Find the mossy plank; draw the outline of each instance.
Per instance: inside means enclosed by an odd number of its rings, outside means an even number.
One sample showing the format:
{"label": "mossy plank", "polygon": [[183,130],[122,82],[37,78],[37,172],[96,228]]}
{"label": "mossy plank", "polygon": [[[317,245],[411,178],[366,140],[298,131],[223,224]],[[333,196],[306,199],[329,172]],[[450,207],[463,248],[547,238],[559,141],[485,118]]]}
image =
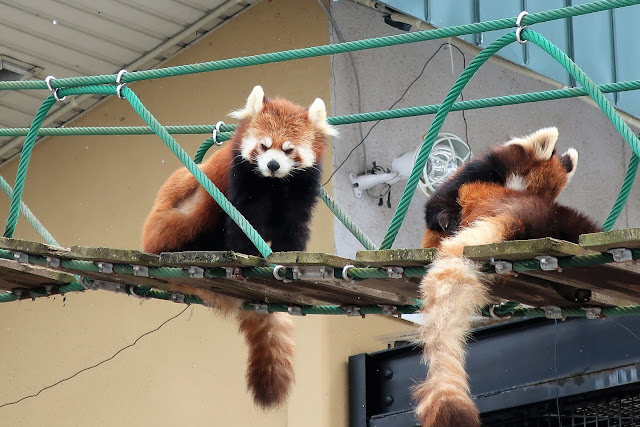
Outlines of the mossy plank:
{"label": "mossy plank", "polygon": [[160,254],[160,259],[163,264],[181,267],[189,266],[212,267],[258,267],[267,265],[266,261],[262,258],[230,251],[186,251],[184,252],[169,252]]}
{"label": "mossy plank", "polygon": [[275,252],[268,256],[267,261],[270,263],[282,265],[286,266],[291,265],[305,265],[326,266],[336,268],[342,268],[347,265],[353,265],[356,261],[349,259],[340,257],[333,255],[322,253],[300,252]]}
{"label": "mossy plank", "polygon": [[20,252],[37,255],[48,256],[60,256],[68,254],[70,250],[68,248],[64,248],[31,241],[16,239],[0,237],[0,249],[4,249],[16,252]]}
{"label": "mossy plank", "polygon": [[152,266],[161,266],[160,256],[154,254],[146,253],[135,250],[118,249],[101,247],[72,246],[69,253],[64,257],[70,259],[97,261],[125,264]]}
{"label": "mossy plank", "polygon": [[624,229],[581,235],[579,239],[580,246],[594,251],[605,252],[610,249],[617,248],[640,248],[640,228],[632,228],[628,229]]}
{"label": "mossy plank", "polygon": [[537,256],[546,255],[556,257],[579,255],[588,255],[596,253],[596,252],[583,248],[578,245],[569,242],[551,238],[540,238],[542,239],[520,240],[507,241],[491,244],[464,247],[464,256],[474,260],[487,260],[491,259],[512,261],[532,259]]}
{"label": "mossy plank", "polygon": [[0,289],[7,290],[11,290],[15,288],[35,288],[47,285],[59,286],[75,282],[76,280],[74,276],[61,272],[42,267],[26,264],[22,264],[12,261],[0,259]]}
{"label": "mossy plank", "polygon": [[575,267],[563,269],[562,272],[548,271],[528,271],[522,275],[537,277],[577,288],[581,288],[588,289],[601,295],[606,295],[613,301],[629,301],[635,304],[640,304],[640,274],[629,270],[618,268],[612,265],[595,265],[584,267]]}
{"label": "mossy plank", "polygon": [[387,250],[359,251],[356,255],[355,260],[358,265],[365,266],[398,266],[402,267],[415,266],[424,266],[432,262],[437,254],[437,250],[433,248],[426,248],[422,249],[395,249]]}

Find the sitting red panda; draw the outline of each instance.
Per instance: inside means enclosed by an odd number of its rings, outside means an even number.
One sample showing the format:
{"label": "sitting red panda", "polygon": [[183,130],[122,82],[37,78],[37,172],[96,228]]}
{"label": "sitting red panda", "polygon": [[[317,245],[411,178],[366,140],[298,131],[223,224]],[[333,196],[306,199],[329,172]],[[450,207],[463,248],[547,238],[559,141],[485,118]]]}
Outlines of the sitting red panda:
{"label": "sitting red panda", "polygon": [[572,148],[561,156],[555,155],[555,146],[558,136],[557,128],[547,128],[523,138],[518,138],[491,149],[484,155],[467,163],[442,186],[426,204],[427,229],[423,241],[423,247],[437,247],[440,251],[420,284],[425,322],[421,327],[421,338],[429,368],[426,380],[414,389],[414,396],[417,401],[416,412],[422,426],[455,427],[480,427],[479,413],[470,397],[470,392],[464,365],[465,353],[464,344],[470,329],[469,316],[475,315],[489,302],[485,285],[488,278],[479,271],[480,265],[462,257],[464,246],[494,243],[505,240],[552,237],[577,243],[579,235],[599,231],[595,223],[581,213],[554,202],[577,168],[578,152]]}
{"label": "sitting red panda", "polygon": [[[325,103],[317,98],[308,109],[279,98],[268,100],[260,86],[256,86],[249,96],[244,108],[229,114],[240,121],[232,139],[199,167],[229,200],[270,244],[273,251],[304,251],[309,238],[309,224],[316,201],[321,177],[321,163],[327,137],[336,135],[336,131],[327,123]],[[231,250],[246,254],[260,255],[255,247],[230,217],[226,214],[186,168],[181,168],[168,178],[159,191],[154,205],[144,224],[142,235],[143,250],[152,253],[197,250]],[[265,315],[239,309],[243,301],[204,289],[172,284],[172,290],[197,296],[223,314],[235,314],[249,348],[247,382],[256,403],[264,408],[277,406],[285,402],[294,379],[293,362],[294,349],[292,324],[287,314],[277,313]]]}

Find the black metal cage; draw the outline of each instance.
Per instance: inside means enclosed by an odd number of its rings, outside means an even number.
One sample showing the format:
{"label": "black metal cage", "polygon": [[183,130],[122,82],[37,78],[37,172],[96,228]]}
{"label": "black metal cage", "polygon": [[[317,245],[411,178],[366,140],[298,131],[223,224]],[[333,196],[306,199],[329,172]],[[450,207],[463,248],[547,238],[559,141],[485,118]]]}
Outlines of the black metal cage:
{"label": "black metal cage", "polygon": [[[475,331],[468,348],[467,370],[469,374],[472,396],[481,413],[484,427],[532,426],[640,426],[640,315],[596,320],[576,319],[564,321],[542,320],[522,321]],[[426,376],[426,367],[420,363],[421,349],[411,345],[402,345],[379,352],[352,356],[349,362],[350,402],[350,427],[370,427],[417,426],[410,391],[411,387]]]}

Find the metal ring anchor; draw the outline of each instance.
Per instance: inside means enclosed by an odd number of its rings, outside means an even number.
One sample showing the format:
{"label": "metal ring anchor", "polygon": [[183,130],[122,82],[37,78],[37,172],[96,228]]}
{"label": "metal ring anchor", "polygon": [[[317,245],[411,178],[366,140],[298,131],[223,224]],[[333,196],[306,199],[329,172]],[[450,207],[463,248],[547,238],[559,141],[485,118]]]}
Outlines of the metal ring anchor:
{"label": "metal ring anchor", "polygon": [[213,141],[215,145],[221,146],[223,143],[222,141],[218,141],[217,138],[218,133],[220,133],[220,127],[226,124],[222,121],[218,121],[220,122],[217,122],[214,129],[213,128],[212,137]]}
{"label": "metal ring anchor", "polygon": [[51,85],[51,80],[55,80],[55,76],[50,75],[45,78],[45,82],[47,86],[48,90],[50,90],[56,100],[56,101],[60,102],[65,100],[67,96],[65,96],[61,98],[58,96],[58,90],[61,88],[53,88]]}
{"label": "metal ring anchor", "polygon": [[523,26],[522,27],[521,22],[524,16],[528,15],[529,14],[526,10],[521,12],[520,13],[517,18],[516,22],[516,26],[518,27],[516,30],[516,39],[518,43],[524,45],[527,41],[522,39],[521,36],[522,31],[527,28],[527,26]]}
{"label": "metal ring anchor", "polygon": [[116,79],[116,84],[118,85],[116,89],[116,93],[119,98],[124,98],[121,93],[121,89],[127,84],[121,82],[122,76],[128,71],[125,69],[121,69],[118,73]]}
{"label": "metal ring anchor", "polygon": [[282,273],[281,275],[281,270],[282,272],[286,271],[286,267],[285,267],[281,265],[276,265],[273,270],[273,274],[276,279],[282,281],[286,279],[286,278]]}
{"label": "metal ring anchor", "polygon": [[348,272],[348,271],[356,266],[353,265],[347,265],[343,267],[342,272],[342,276],[343,280],[350,282],[353,279],[349,277]]}

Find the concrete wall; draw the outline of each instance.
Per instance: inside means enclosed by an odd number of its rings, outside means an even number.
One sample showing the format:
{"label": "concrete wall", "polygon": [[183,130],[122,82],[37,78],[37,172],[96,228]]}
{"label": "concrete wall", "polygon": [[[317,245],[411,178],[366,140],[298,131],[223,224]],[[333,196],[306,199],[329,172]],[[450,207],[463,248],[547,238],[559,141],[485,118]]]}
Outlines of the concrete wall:
{"label": "concrete wall", "polygon": [[[560,201],[586,212],[600,223],[604,221],[618,193],[630,156],[630,151],[619,134],[598,108],[578,99],[564,100],[469,111],[465,112],[466,126],[461,112],[451,112],[441,130],[451,132],[467,140],[473,152],[480,153],[488,146],[549,126],[558,126],[560,133],[558,150],[574,147],[580,152],[580,164],[571,184],[561,196]],[[361,110],[365,112],[389,109],[414,80],[418,78],[395,108],[441,103],[463,68],[463,60],[468,64],[476,54],[476,49],[457,40],[450,40],[463,51],[465,58],[455,49],[445,46],[436,54],[445,39],[352,53],[360,83],[362,103]],[[376,244],[381,243],[407,181],[394,184],[391,190],[392,209],[378,206],[378,199],[365,196],[355,199],[348,176],[352,172],[360,175],[364,169],[362,148],[358,148],[335,175],[332,184],[336,199]],[[417,149],[434,116],[381,121],[371,132],[365,143],[369,170],[373,161],[386,168],[397,155]],[[463,92],[464,100],[555,89],[555,85],[525,75],[496,61],[491,61],[480,69]],[[369,8],[349,1],[331,2],[331,12],[338,28],[347,41],[401,33],[385,24],[380,13]],[[343,54],[332,58],[332,86],[334,114],[340,115],[358,112],[355,76],[348,56]],[[418,247],[424,229],[423,208],[427,198],[418,190],[411,205],[394,247]],[[341,126],[341,137],[334,141],[334,166],[341,164],[351,150],[360,140],[357,125]],[[637,184],[616,227],[638,226],[640,222],[640,191]],[[362,247],[338,221],[334,220],[336,226],[335,237],[337,254],[350,257]],[[362,129],[366,135],[374,123],[365,123]],[[421,75],[421,70],[435,53]],[[332,41],[338,40],[332,32]]]}
{"label": "concrete wall", "polygon": [[[108,362],[18,404],[0,407],[0,425],[49,426],[89,425],[154,426],[347,426],[347,356],[385,348],[375,337],[412,328],[402,321],[373,316],[366,319],[311,316],[295,319],[298,350],[296,362],[297,384],[288,406],[266,414],[255,408],[244,386],[246,348],[233,323],[214,317],[205,307],[192,308]],[[157,136],[132,137],[80,137],[50,138],[35,148],[23,198],[63,246],[80,245],[140,248],[140,228],[161,183],[179,164]],[[105,292],[87,292],[46,299],[5,304],[0,307],[0,341],[3,351],[0,360],[0,404],[15,401],[105,359],[182,310],[184,306],[158,301],[145,301]],[[160,122],[166,125],[212,123],[224,118],[227,112],[242,105],[253,85],[262,84],[268,94],[278,94],[307,105],[317,96],[330,102],[330,63],[327,57],[132,84],[132,88]],[[166,64],[170,66],[328,43],[328,21],[315,1],[270,0],[261,2]],[[124,100],[110,99],[74,123],[78,126],[138,125],[143,123]],[[333,217],[323,205],[315,213],[310,251],[333,252]],[[178,141],[193,155],[205,136],[179,136]],[[17,238],[40,240],[24,219],[19,220]],[[12,183],[17,160],[0,171]],[[0,200],[0,211],[8,212],[8,200]],[[325,167],[330,170],[330,152]]]}

